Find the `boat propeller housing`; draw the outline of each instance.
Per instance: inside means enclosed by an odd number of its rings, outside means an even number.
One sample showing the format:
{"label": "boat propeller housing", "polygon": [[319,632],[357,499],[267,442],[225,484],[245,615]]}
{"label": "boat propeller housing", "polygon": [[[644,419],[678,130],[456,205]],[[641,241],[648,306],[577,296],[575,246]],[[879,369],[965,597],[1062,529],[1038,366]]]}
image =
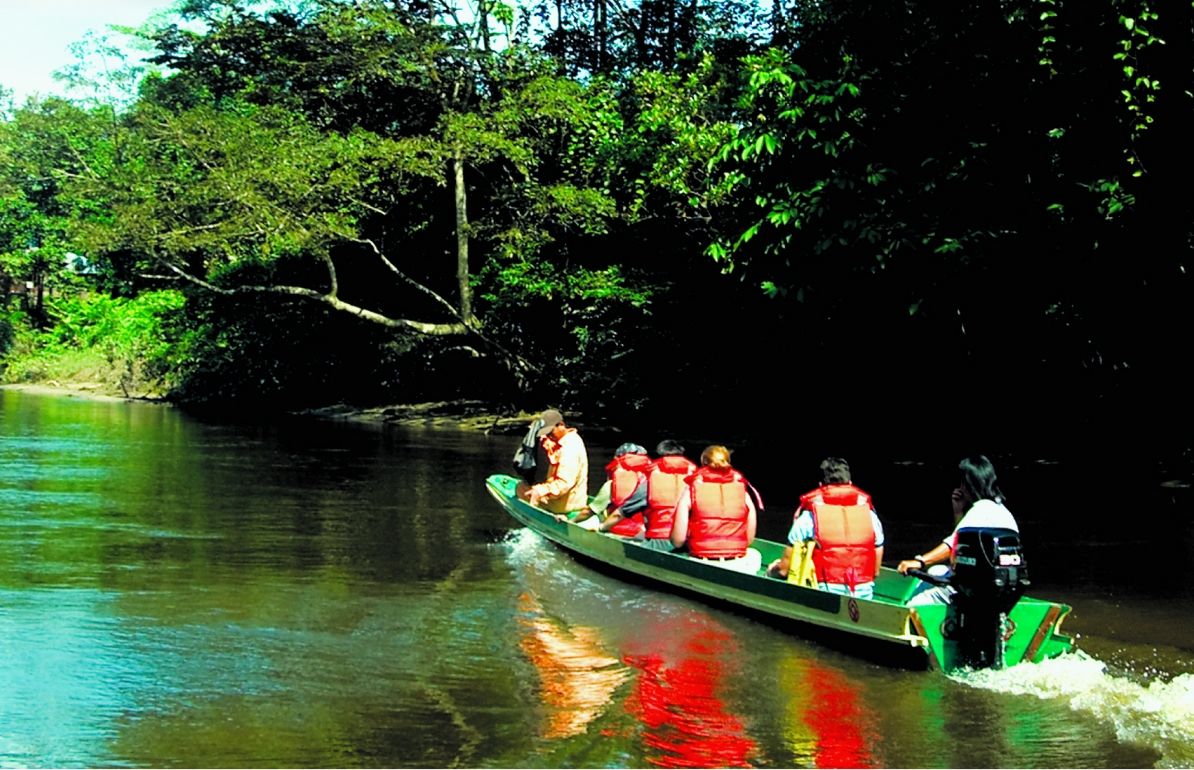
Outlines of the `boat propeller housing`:
{"label": "boat propeller housing", "polygon": [[1010,529],[994,528],[966,528],[958,531],[953,574],[950,582],[957,592],[953,598],[953,636],[967,665],[977,668],[1003,667],[1003,641],[1007,635],[1007,616],[1030,584],[1026,560],[1018,533]]}

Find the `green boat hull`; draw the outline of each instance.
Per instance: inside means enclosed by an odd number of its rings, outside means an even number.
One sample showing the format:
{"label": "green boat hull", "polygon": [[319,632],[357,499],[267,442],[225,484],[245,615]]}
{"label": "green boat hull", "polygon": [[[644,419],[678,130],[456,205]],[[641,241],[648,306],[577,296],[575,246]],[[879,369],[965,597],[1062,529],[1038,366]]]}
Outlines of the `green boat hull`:
{"label": "green boat hull", "polygon": [[[556,517],[514,496],[518,480],[505,474],[488,477],[487,486],[492,496],[520,523],[568,550],[635,575],[766,614],[797,621],[859,637],[922,651],[926,665],[949,673],[961,666],[956,643],[945,639],[941,630],[949,608],[944,605],[904,606],[919,581],[884,567],[876,578],[874,600],[864,600],[795,585],[763,575],[739,573],[687,555],[653,550],[627,539],[587,530]],[[1010,612],[1004,652],[1004,666],[1049,659],[1072,649],[1072,639],[1060,632],[1061,623],[1071,607],[1024,596]],[[757,538],[751,546],[761,553],[763,567],[781,555],[785,545]]]}

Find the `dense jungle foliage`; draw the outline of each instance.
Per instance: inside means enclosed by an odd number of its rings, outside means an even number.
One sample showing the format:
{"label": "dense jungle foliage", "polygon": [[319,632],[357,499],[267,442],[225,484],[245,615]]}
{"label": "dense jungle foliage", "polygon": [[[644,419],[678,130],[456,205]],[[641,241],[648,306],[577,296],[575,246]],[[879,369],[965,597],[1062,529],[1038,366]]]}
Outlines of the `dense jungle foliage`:
{"label": "dense jungle foliage", "polygon": [[299,3],[181,0],[170,18],[135,33],[152,49],[147,62],[62,72],[76,99],[38,98],[8,108],[0,125],[0,255],[11,286],[43,286],[49,300],[10,296],[4,331],[9,381],[52,376],[51,359],[73,349],[109,361],[111,377],[167,391],[182,403],[268,408],[469,397],[538,408],[547,402],[624,422],[684,423],[798,434],[851,420],[897,443],[961,435],[984,441],[1018,433],[1184,444],[1192,417],[1184,379],[1192,238],[1189,149],[1194,105],[1194,9],[1189,0],[840,0],[576,0],[458,5],[449,0],[309,0]]}

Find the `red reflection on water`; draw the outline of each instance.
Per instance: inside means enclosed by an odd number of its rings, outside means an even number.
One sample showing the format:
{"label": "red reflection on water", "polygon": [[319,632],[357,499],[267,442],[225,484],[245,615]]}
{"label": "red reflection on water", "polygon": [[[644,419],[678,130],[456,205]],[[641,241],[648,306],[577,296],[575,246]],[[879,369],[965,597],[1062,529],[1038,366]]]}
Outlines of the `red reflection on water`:
{"label": "red reflection on water", "polygon": [[625,680],[627,673],[617,659],[605,653],[596,629],[583,626],[568,627],[543,615],[541,606],[530,593],[520,595],[520,610],[533,616],[519,619],[527,632],[520,641],[521,648],[537,670],[541,680],[540,697],[547,711],[547,720],[543,735],[549,739],[566,738],[584,733],[589,725],[606,707],[614,690]]}
{"label": "red reflection on water", "polygon": [[624,707],[643,724],[646,730],[643,736],[647,749],[647,761],[656,766],[672,768],[703,767],[750,767],[747,758],[754,753],[756,744],[746,734],[741,720],[727,713],[716,692],[724,679],[725,658],[733,654],[733,644],[728,634],[706,628],[693,635],[689,629],[675,629],[687,635],[676,654],[649,653],[641,655],[626,655],[623,660],[638,671],[635,689]]}
{"label": "red reflection on water", "polygon": [[863,705],[856,688],[841,674],[812,661],[805,661],[802,683],[808,695],[803,716],[804,721],[816,734],[815,765],[819,768],[865,768],[875,766],[864,728],[873,722],[873,713]]}

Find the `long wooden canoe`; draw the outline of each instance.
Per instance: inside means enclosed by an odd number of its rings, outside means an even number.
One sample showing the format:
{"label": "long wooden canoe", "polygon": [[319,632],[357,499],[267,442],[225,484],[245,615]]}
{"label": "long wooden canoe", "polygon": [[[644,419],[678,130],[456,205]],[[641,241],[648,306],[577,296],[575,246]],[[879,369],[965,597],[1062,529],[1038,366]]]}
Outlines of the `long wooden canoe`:
{"label": "long wooden canoe", "polygon": [[[921,651],[928,666],[948,673],[962,666],[956,644],[941,633],[949,609],[946,605],[906,606],[905,602],[919,581],[885,567],[876,579],[874,600],[864,600],[797,585],[763,575],[766,565],[781,555],[785,545],[756,538],[751,547],[761,552],[763,566],[757,574],[743,574],[686,554],[651,550],[629,539],[592,531],[562,520],[516,497],[517,478],[495,474],[487,479],[488,491],[516,520],[559,546],[596,561],[648,579],[753,610],[866,639]],[[1069,606],[1023,596],[1009,613],[1004,648],[1004,666],[1052,658],[1072,649],[1072,639],[1059,631]]]}

